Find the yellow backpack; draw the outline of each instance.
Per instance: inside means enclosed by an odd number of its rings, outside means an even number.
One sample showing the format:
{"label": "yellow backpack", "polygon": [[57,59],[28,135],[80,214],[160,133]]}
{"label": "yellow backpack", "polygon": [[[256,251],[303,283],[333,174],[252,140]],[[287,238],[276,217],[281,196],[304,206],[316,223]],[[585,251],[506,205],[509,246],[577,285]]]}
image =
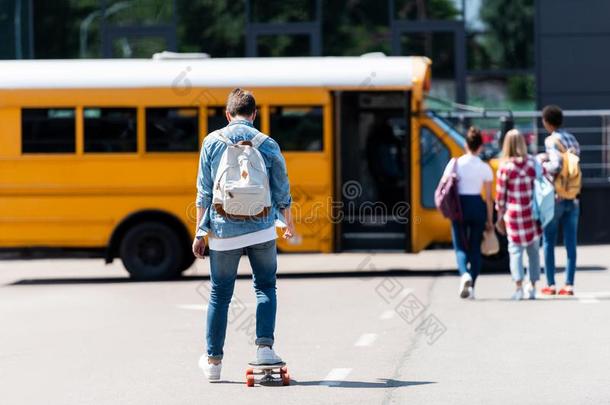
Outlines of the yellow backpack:
{"label": "yellow backpack", "polygon": [[579,162],[580,158],[571,149],[567,149],[558,138],[554,140],[561,155],[562,161],[561,169],[555,178],[554,184],[557,195],[563,199],[575,199],[581,191],[582,183],[582,174]]}

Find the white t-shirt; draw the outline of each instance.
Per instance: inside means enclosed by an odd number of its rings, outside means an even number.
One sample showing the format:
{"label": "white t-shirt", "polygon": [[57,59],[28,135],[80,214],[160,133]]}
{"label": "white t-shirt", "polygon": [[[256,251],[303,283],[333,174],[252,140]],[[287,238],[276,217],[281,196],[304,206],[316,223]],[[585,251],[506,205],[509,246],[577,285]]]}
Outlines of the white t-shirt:
{"label": "white t-shirt", "polygon": [[[457,159],[458,193],[461,195],[477,195],[481,194],[484,182],[489,182],[493,181],[493,174],[489,165],[484,162],[477,156],[469,154],[465,154]],[[445,169],[443,176],[449,175],[452,169],[452,165],[450,161]]]}
{"label": "white t-shirt", "polygon": [[217,251],[225,251],[238,249],[270,241],[277,238],[277,234],[275,226],[270,227],[262,230],[241,235],[235,237],[223,238],[215,238],[212,234],[208,234],[209,249]]}

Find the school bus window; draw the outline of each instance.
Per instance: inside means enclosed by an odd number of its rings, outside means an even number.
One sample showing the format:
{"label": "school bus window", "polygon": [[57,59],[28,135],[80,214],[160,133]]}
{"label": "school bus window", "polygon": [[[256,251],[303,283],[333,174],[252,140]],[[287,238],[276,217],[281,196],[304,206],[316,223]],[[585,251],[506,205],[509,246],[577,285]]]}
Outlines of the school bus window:
{"label": "school bus window", "polygon": [[321,151],[323,148],[323,122],[322,107],[317,106],[313,107],[309,106],[303,107],[286,107],[274,106],[270,108],[270,134],[278,143],[283,151]]}
{"label": "school bus window", "polygon": [[84,148],[85,152],[96,152],[115,153],[136,152],[137,148],[137,108],[84,108]]}
{"label": "school bus window", "polygon": [[199,129],[197,108],[146,108],[146,150],[149,152],[189,152],[198,150],[198,135]]}
{"label": "school bus window", "polygon": [[76,136],[75,127],[75,108],[23,108],[21,116],[22,140],[22,153],[75,153],[75,140]]}
{"label": "school bus window", "polygon": [[[207,110],[207,119],[208,133],[215,131],[224,127],[228,124],[225,113],[225,107],[209,107]],[[261,129],[260,122],[260,109],[257,105],[257,114],[255,120],[253,124],[255,128],[259,130]]]}
{"label": "school bus window", "polygon": [[420,134],[420,149],[421,155],[420,159],[421,175],[421,188],[422,206],[426,208],[435,208],[434,197],[434,192],[437,185],[441,178],[446,165],[450,159],[450,151],[434,133],[426,127],[422,127]]}

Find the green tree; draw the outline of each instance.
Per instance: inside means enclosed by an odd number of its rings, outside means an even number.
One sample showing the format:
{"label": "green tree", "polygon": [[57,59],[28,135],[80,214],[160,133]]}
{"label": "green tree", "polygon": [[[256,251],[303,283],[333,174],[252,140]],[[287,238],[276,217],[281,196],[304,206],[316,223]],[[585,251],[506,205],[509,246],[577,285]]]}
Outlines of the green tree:
{"label": "green tree", "polygon": [[482,43],[494,67],[501,68],[531,68],[534,64],[534,50],[533,29],[534,7],[533,0],[485,0],[482,4],[480,15],[488,30],[488,34]]}
{"label": "green tree", "polygon": [[191,0],[177,0],[178,35],[179,50],[183,52],[207,52],[213,57],[234,57],[245,56],[245,27],[246,23],[244,1]]}

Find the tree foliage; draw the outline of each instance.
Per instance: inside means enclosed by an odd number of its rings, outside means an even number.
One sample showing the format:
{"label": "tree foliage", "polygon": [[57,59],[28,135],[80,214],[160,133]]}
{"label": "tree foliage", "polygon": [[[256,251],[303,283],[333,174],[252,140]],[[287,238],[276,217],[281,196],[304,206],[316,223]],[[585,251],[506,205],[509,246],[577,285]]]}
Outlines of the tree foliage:
{"label": "tree foliage", "polygon": [[485,0],[482,4],[480,15],[487,27],[488,33],[483,45],[494,67],[509,68],[531,68],[534,63],[533,25],[534,11],[533,0]]}

